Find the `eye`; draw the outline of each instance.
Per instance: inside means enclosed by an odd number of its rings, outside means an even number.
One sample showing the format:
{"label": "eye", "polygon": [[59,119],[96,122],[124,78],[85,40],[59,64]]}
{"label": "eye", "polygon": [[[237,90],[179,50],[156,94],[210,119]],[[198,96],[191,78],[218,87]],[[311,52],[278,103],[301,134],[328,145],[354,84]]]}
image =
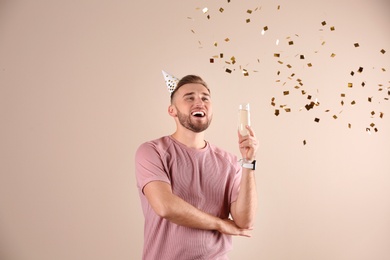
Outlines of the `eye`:
{"label": "eye", "polygon": [[209,98],[207,97],[203,97],[202,100],[206,102],[210,101],[209,100]]}

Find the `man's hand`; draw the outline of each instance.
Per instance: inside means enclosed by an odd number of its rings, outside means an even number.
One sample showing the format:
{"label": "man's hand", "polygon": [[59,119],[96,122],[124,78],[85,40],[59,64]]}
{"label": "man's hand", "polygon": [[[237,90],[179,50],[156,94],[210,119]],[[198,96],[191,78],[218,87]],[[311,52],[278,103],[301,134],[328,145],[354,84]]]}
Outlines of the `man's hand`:
{"label": "man's hand", "polygon": [[220,226],[218,230],[221,233],[229,235],[240,236],[251,237],[251,233],[250,233],[252,229],[243,229],[237,226],[233,220],[229,219],[222,219],[221,222]]}
{"label": "man's hand", "polygon": [[239,147],[242,158],[247,160],[252,161],[255,159],[257,150],[258,148],[258,141],[253,130],[250,126],[245,126],[248,130],[249,134],[245,136],[243,136],[238,132],[239,143]]}

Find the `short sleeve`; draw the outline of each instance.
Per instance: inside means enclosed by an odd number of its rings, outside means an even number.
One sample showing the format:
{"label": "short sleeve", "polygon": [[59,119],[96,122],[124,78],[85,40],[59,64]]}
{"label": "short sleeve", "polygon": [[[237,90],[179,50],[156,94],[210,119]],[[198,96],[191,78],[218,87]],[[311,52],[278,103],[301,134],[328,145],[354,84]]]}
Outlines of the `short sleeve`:
{"label": "short sleeve", "polygon": [[156,181],[161,181],[166,182],[170,184],[170,180],[164,166],[163,159],[163,154],[157,148],[153,143],[149,142],[143,144],[137,149],[135,157],[135,167],[137,183],[137,186],[143,194],[143,189],[148,182]]}

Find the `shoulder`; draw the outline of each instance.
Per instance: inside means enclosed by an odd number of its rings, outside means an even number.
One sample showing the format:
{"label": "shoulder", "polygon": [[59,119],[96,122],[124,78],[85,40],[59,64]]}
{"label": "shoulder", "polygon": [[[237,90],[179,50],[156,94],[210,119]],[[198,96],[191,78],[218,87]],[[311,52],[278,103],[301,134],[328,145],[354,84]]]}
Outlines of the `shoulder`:
{"label": "shoulder", "polygon": [[142,156],[146,154],[155,153],[162,153],[167,150],[172,143],[172,140],[168,137],[170,136],[165,136],[160,138],[149,141],[143,143],[138,147],[136,152],[136,156]]}

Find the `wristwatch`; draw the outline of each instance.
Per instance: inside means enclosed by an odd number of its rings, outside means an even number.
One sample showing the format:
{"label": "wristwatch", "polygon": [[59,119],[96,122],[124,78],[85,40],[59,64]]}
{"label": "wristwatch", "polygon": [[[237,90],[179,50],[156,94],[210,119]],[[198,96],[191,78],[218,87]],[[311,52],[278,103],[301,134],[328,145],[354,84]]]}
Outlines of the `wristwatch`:
{"label": "wristwatch", "polygon": [[246,160],[242,160],[241,165],[243,168],[252,169],[250,170],[255,170],[256,168],[256,160],[254,160],[251,162]]}

